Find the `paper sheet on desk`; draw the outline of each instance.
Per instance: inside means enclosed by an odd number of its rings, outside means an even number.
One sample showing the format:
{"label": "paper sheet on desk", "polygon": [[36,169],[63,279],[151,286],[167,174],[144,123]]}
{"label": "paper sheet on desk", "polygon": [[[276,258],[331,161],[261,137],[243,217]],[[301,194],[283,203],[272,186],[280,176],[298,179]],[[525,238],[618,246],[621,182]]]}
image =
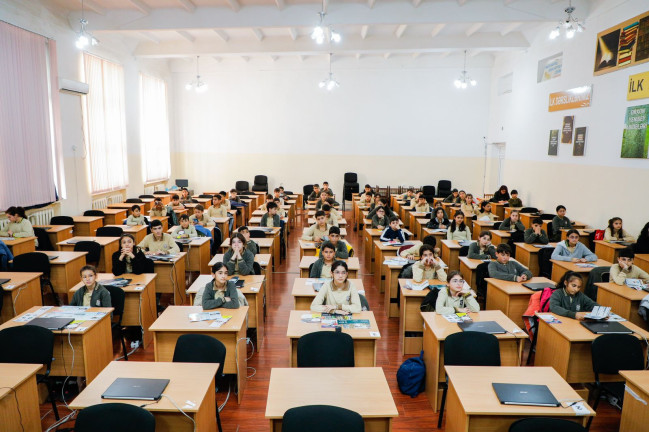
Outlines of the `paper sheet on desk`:
{"label": "paper sheet on desk", "polygon": [[406,282],[406,288],[410,289],[414,291],[421,291],[425,289],[429,286],[428,282],[426,281],[423,282],[418,284],[411,281]]}
{"label": "paper sheet on desk", "polygon": [[218,318],[213,321],[210,325],[210,327],[216,328],[220,327],[224,324],[230,320],[231,316],[223,316],[220,318]]}

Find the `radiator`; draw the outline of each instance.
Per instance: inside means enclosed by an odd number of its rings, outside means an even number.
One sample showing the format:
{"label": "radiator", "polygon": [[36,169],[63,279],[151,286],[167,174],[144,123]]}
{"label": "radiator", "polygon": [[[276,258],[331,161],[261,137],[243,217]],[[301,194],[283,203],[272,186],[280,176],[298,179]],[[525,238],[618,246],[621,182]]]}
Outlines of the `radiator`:
{"label": "radiator", "polygon": [[54,210],[50,206],[49,208],[45,208],[37,211],[29,215],[28,218],[33,225],[48,225],[51,219],[54,215]]}
{"label": "radiator", "polygon": [[144,194],[149,195],[153,195],[154,191],[155,191],[155,187],[153,186],[149,186],[144,188]]}
{"label": "radiator", "polygon": [[118,194],[114,194],[107,197],[109,204],[115,204],[124,202],[124,195],[121,193],[116,193]]}
{"label": "radiator", "polygon": [[5,229],[9,223],[9,222],[8,218],[2,218],[4,219],[0,219],[0,230],[5,230]]}
{"label": "radiator", "polygon": [[92,201],[92,209],[102,209],[107,207],[109,203],[107,197],[101,197],[103,198],[96,199]]}

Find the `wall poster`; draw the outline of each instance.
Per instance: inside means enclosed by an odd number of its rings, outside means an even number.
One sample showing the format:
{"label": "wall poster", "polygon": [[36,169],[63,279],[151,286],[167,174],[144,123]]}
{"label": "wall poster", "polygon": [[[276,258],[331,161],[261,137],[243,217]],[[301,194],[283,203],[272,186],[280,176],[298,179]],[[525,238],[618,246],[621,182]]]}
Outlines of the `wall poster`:
{"label": "wall poster", "polygon": [[610,72],[626,67],[645,62],[649,60],[649,11],[639,15],[610,28],[598,33],[597,38],[596,54],[594,68],[594,75],[598,75]]}
{"label": "wall poster", "polygon": [[625,128],[623,134],[621,153],[621,158],[647,158],[649,139],[647,135],[648,130],[647,126],[648,122],[649,109],[649,105],[641,105],[627,108],[625,119]]}
{"label": "wall poster", "polygon": [[574,116],[564,116],[563,124],[562,128],[561,143],[566,144],[570,144],[572,143]]}
{"label": "wall poster", "polygon": [[553,156],[557,156],[558,152],[559,130],[550,130],[549,142],[548,147],[548,155]]}
{"label": "wall poster", "polygon": [[537,83],[553,79],[561,76],[562,68],[562,51],[552,56],[542,59],[538,61],[537,78]]}
{"label": "wall poster", "polygon": [[586,137],[587,127],[575,127],[575,133],[573,151],[573,156],[584,156]]}

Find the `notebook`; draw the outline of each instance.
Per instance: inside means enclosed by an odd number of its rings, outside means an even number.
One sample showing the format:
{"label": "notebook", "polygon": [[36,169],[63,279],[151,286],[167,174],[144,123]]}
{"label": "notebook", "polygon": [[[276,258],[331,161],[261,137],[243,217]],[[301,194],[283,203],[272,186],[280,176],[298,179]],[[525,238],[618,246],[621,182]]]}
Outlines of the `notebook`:
{"label": "notebook", "polygon": [[169,383],[169,379],[153,379],[131,378],[117,378],[101,396],[104,399],[152,400],[151,401],[160,399],[163,391]]}
{"label": "notebook", "polygon": [[533,291],[538,291],[542,290],[547,287],[550,288],[555,288],[556,285],[551,283],[545,282],[541,283],[524,283],[523,286]]}
{"label": "notebook", "polygon": [[546,385],[517,384],[503,383],[492,383],[495,392],[501,404],[510,405],[544,406],[549,407],[556,407],[561,406],[557,400]]}
{"label": "notebook", "polygon": [[464,331],[470,331],[486,333],[493,334],[505,334],[506,330],[501,327],[497,322],[493,321],[466,321],[458,323],[458,326]]}
{"label": "notebook", "polygon": [[582,320],[581,325],[585,327],[590,331],[595,334],[631,334],[634,332],[625,326],[618,322],[603,322],[595,321],[591,322],[583,321]]}
{"label": "notebook", "polygon": [[28,325],[32,325],[42,327],[51,330],[62,330],[75,319],[71,318],[35,318],[25,323]]}

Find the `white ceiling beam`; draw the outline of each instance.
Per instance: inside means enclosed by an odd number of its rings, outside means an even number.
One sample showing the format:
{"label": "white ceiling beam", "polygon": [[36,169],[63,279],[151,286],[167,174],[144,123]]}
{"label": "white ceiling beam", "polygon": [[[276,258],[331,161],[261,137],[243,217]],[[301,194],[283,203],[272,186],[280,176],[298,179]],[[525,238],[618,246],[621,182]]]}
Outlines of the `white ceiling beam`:
{"label": "white ceiling beam", "polygon": [[363,25],[361,28],[361,32],[360,34],[362,39],[366,39],[369,30],[369,26],[367,25]]}
{"label": "white ceiling beam", "polygon": [[140,32],[140,36],[141,36],[150,41],[154,43],[158,44],[160,43],[160,39],[159,39],[153,35],[147,32]]}
{"label": "white ceiling beam", "polygon": [[504,27],[503,28],[500,33],[503,36],[505,36],[516,29],[522,25],[522,23],[520,22],[514,22],[509,24]]}
{"label": "white ceiling beam", "polygon": [[473,23],[466,31],[466,36],[469,37],[475,33],[481,28],[484,26],[484,23]]}
{"label": "white ceiling beam", "polygon": [[[84,9],[85,8],[87,8],[93,11],[98,14],[103,15],[107,14],[106,13],[106,12],[105,8],[104,8],[93,1],[89,0],[88,0],[83,1]],[[80,0],[79,1],[79,3],[83,2]]]}
{"label": "white ceiling beam", "polygon": [[395,32],[395,36],[400,39],[403,35],[408,26],[404,24],[398,26]]}
{"label": "white ceiling beam", "polygon": [[146,15],[149,15],[151,11],[151,8],[141,0],[130,0],[131,4],[137,8],[140,12]]}
{"label": "white ceiling beam", "polygon": [[195,37],[191,35],[188,31],[182,30],[178,30],[177,33],[181,36],[188,41],[192,43],[195,41]]}
{"label": "white ceiling beam", "polygon": [[257,28],[252,28],[251,30],[254,35],[257,39],[257,40],[261,42],[264,38],[264,34],[262,33],[261,29]]}
{"label": "white ceiling beam", "polygon": [[281,11],[285,8],[285,1],[283,0],[275,0],[275,3],[278,9]]}
{"label": "white ceiling beam", "polygon": [[417,8],[417,7],[421,4],[422,0],[412,0],[412,3],[413,7]]}
{"label": "white ceiling beam", "polygon": [[368,6],[371,10],[373,8],[376,2],[376,0],[368,0]]}
{"label": "white ceiling beam", "polygon": [[238,0],[226,0],[231,9],[235,12],[239,12],[241,8],[240,3],[239,4]]}
{"label": "white ceiling beam", "polygon": [[293,41],[294,41],[297,39],[298,35],[297,29],[292,27],[291,26],[288,30],[290,36]]}
{"label": "white ceiling beam", "polygon": [[178,2],[187,12],[192,13],[195,11],[196,7],[196,5],[190,0],[177,0]]}
{"label": "white ceiling beam", "polygon": [[221,38],[223,42],[228,42],[230,39],[229,35],[223,30],[219,29],[213,29],[214,32]]}
{"label": "white ceiling beam", "polygon": [[431,37],[435,37],[445,28],[446,24],[442,23],[440,23],[435,25],[431,33]]}

